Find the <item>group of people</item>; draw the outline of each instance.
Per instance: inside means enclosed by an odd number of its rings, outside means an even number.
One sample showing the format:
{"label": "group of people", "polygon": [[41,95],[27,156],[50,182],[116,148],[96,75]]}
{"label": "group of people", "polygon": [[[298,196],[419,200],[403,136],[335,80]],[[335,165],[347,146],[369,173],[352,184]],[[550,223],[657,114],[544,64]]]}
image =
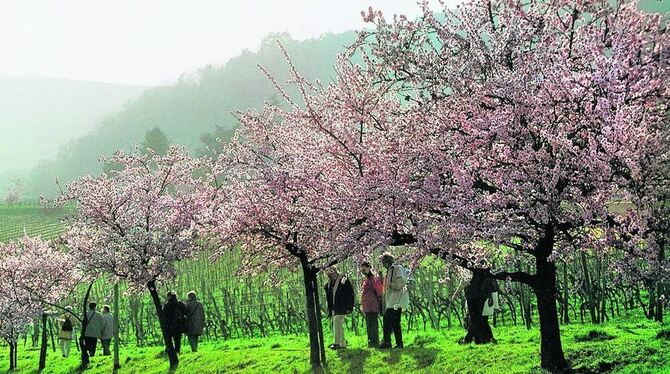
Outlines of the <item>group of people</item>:
{"label": "group of people", "polygon": [[[392,348],[391,339],[393,334],[396,348],[403,348],[401,321],[402,312],[408,309],[410,300],[409,290],[412,282],[410,271],[401,265],[394,263],[394,257],[387,252],[379,257],[386,274],[382,277],[376,274],[369,262],[363,262],[360,266],[360,271],[364,277],[361,283],[360,294],[360,309],[365,315],[367,332],[368,348]],[[486,276],[483,271],[475,271],[471,280],[465,288],[465,294],[468,311],[465,326],[468,334],[459,342],[482,344],[496,342],[487,319],[499,308],[498,289],[496,281]],[[351,281],[334,266],[325,269],[329,282],[325,285],[328,313],[331,319],[334,341],[328,348],[339,349],[348,347],[344,334],[344,319],[354,311],[355,297]],[[379,339],[379,314],[383,315],[383,337],[381,345]]]}
{"label": "group of people", "polygon": [[[97,311],[97,303],[91,302],[88,306],[86,328],[84,334],[83,348],[87,350],[89,356],[94,356],[96,352],[98,340],[100,340],[103,350],[103,355],[111,355],[110,344],[114,334],[114,318],[109,305],[104,305],[101,313]],[[76,338],[75,331],[75,327],[79,325],[79,321],[73,314],[73,308],[70,306],[65,306],[65,312],[59,320],[59,338],[61,350],[63,357],[69,356],[72,341]]]}
{"label": "group of people", "polygon": [[192,352],[197,352],[199,338],[203,333],[205,322],[205,317],[203,305],[197,299],[196,292],[190,291],[187,295],[187,299],[186,303],[179,301],[176,292],[171,291],[166,294],[167,300],[162,309],[163,315],[165,319],[167,336],[172,342],[174,348],[177,353],[181,353],[181,342],[183,333],[187,336],[189,343]]}
{"label": "group of people", "polygon": [[[167,292],[167,299],[162,309],[166,325],[168,338],[172,341],[176,352],[180,354],[182,334],[186,334],[193,352],[197,351],[199,337],[204,332],[205,316],[203,306],[198,300],[194,291],[188,293],[188,300],[184,303],[178,300],[176,292]],[[97,311],[97,306],[96,302],[90,302],[88,308],[82,349],[86,349],[90,357],[95,356],[99,339],[103,350],[103,355],[111,355],[110,344],[114,334],[114,317],[108,305],[104,305],[101,313]],[[72,340],[76,339],[75,328],[79,326],[79,321],[73,314],[72,306],[65,306],[65,312],[59,320],[59,339],[63,357],[69,357]]]}
{"label": "group of people", "polygon": [[[361,285],[360,295],[361,301],[361,311],[365,314],[366,320],[368,347],[377,348],[392,348],[391,335],[395,336],[395,348],[403,348],[401,321],[402,311],[409,308],[409,271],[401,265],[394,263],[394,257],[389,253],[385,253],[379,258],[385,270],[383,279],[375,274],[370,263],[364,261],[360,266],[360,270],[364,278]],[[329,280],[325,287],[328,309],[328,314],[332,321],[334,343],[328,346],[332,349],[341,349],[347,347],[347,342],[344,336],[344,320],[347,315],[352,313],[354,308],[354,291],[351,281],[333,266],[325,270]],[[383,338],[380,345],[378,320],[381,313],[383,317]]]}
{"label": "group of people", "polygon": [[[409,308],[409,293],[411,278],[409,270],[398,264],[390,253],[383,253],[380,257],[380,261],[385,271],[384,277],[377,275],[369,262],[363,262],[360,266],[360,271],[363,276],[360,289],[360,307],[366,321],[368,348],[392,348],[391,340],[393,335],[396,348],[403,348],[401,321],[402,312]],[[480,271],[474,271],[472,279],[465,288],[465,294],[468,311],[466,322],[467,334],[460,342],[481,344],[495,342],[488,319],[499,307],[497,283]],[[161,309],[165,322],[167,336],[178,354],[181,350],[182,335],[186,334],[192,353],[197,351],[199,338],[203,333],[205,322],[204,306],[198,301],[195,291],[188,292],[186,302],[179,301],[176,293],[171,291],[166,294],[166,302]],[[329,280],[325,287],[328,315],[331,319],[334,341],[329,347],[334,350],[348,347],[344,334],[344,323],[346,316],[353,312],[355,301],[354,289],[349,278],[339,272],[336,266],[332,266],[324,270]],[[104,305],[100,314],[96,309],[98,304],[91,302],[87,314],[87,324],[85,332],[84,347],[90,356],[95,356],[98,339],[103,347],[103,355],[110,355],[110,343],[114,333],[114,318],[108,305]],[[75,336],[76,317],[72,315],[72,307],[68,306],[59,323],[59,335],[63,357],[68,357],[71,343]],[[383,336],[381,344],[379,338],[379,314],[383,316]]]}

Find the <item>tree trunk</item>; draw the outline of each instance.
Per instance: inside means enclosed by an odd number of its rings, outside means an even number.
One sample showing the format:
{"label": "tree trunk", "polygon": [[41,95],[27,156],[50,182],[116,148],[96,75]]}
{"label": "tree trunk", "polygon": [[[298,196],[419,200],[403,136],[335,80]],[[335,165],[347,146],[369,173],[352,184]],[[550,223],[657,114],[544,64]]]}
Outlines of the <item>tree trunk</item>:
{"label": "tree trunk", "polygon": [[317,322],[318,331],[318,335],[320,346],[321,359],[324,364],[326,362],[325,343],[323,332],[322,317],[320,305],[319,289],[316,275],[313,280],[315,300]]}
{"label": "tree trunk", "polygon": [[563,272],[563,301],[562,299],[563,304],[562,313],[563,313],[562,318],[564,324],[570,324],[569,311],[569,288],[567,268],[568,264],[565,261],[562,268]]}
{"label": "tree trunk", "polygon": [[47,318],[48,316],[46,312],[42,312],[41,321],[42,334],[41,339],[41,346],[40,351],[38,371],[42,371],[46,366],[46,359],[48,343],[47,328]]}
{"label": "tree trunk", "polygon": [[316,303],[318,289],[315,289],[317,284],[317,272],[309,264],[306,259],[301,258],[301,264],[303,273],[306,301],[306,313],[308,325],[310,348],[310,363],[313,369],[320,368],[325,362],[325,355],[321,354],[323,342],[319,337],[319,333],[321,321],[317,316],[321,313],[316,310],[320,307]]}
{"label": "tree trunk", "polygon": [[541,346],[541,367],[553,373],[565,373],[570,372],[570,366],[565,358],[561,341],[557,308],[556,267],[554,263],[547,260],[547,257],[541,256],[536,257],[536,269],[537,279],[534,286],[534,290],[537,298],[538,310],[540,324]]}
{"label": "tree trunk", "polygon": [[10,341],[8,342],[9,346],[9,351],[10,355],[9,364],[9,371],[16,369],[15,352],[17,345],[15,342]]}
{"label": "tree trunk", "polygon": [[[657,280],[656,283],[656,309],[654,315],[655,321],[663,323],[663,308],[665,291],[663,283]],[[663,263],[665,260],[665,241],[660,239],[659,244],[659,263]]]}
{"label": "tree trunk", "polygon": [[16,341],[13,342],[14,348],[14,352],[13,359],[14,367],[17,368],[18,366],[18,342]]}
{"label": "tree trunk", "polygon": [[162,307],[158,293],[156,287],[155,281],[151,281],[147,283],[147,284],[151,297],[155,307],[161,330],[166,350],[167,355],[170,363],[170,367],[173,368],[177,367],[179,360],[171,339],[168,337],[166,321],[162,311]]}
{"label": "tree trunk", "polygon": [[113,310],[114,316],[114,368],[116,369],[120,368],[119,348],[119,341],[120,343],[119,334],[119,286],[118,281],[114,286],[114,299],[113,306],[114,312]]}

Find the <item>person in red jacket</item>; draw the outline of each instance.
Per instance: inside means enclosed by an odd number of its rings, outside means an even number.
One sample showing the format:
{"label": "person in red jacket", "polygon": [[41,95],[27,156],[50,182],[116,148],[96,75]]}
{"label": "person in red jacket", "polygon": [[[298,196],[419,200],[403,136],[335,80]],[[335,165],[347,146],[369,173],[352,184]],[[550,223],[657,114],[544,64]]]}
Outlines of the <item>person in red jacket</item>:
{"label": "person in red jacket", "polygon": [[375,275],[369,262],[363,262],[360,266],[361,272],[365,277],[361,285],[361,309],[366,317],[366,322],[368,342],[368,347],[379,347],[379,337],[378,328],[379,330],[378,317],[381,310],[383,287],[381,279]]}

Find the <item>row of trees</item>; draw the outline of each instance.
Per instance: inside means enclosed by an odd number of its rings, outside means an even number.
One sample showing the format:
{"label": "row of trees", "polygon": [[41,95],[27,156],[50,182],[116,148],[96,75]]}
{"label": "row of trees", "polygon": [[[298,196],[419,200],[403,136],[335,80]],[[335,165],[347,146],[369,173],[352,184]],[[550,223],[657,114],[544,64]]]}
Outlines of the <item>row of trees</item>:
{"label": "row of trees", "polygon": [[[423,17],[413,21],[401,16],[388,23],[381,12],[370,10],[363,16],[375,29],[361,33],[356,43],[337,61],[337,76],[332,83],[309,82],[300,75],[285,52],[294,86],[303,102],[298,102],[267,72],[289,109],[269,104],[263,110],[239,113],[240,129],[215,157],[191,158],[180,148],[170,148],[165,155],[118,152],[110,161],[122,167],[97,177],[88,176],[70,184],[56,203],[77,202],[77,213],[70,217],[62,251],[72,257],[82,275],[106,273],[116,282],[126,281],[133,290],[149,290],[165,338],[157,285],[175,276],[175,263],[198,255],[203,241],[215,242],[218,255],[237,245],[244,253],[242,271],[255,272],[294,265],[302,269],[312,366],[319,367],[325,360],[317,275],[322,269],[347,259],[363,260],[379,246],[406,246],[407,260],[414,264],[433,255],[467,269],[484,268],[489,277],[523,283],[535,292],[540,322],[542,367],[555,373],[570,370],[561,345],[557,304],[556,260],[578,256],[586,250],[605,252],[617,249],[626,254],[615,264],[628,281],[643,281],[662,295],[666,272],[668,165],[668,66],[669,38],[663,18],[638,12],[635,3],[568,0],[520,2],[479,0],[437,15],[423,2]],[[169,339],[164,340],[171,366],[179,361]],[[355,54],[363,64],[350,62]],[[519,262],[532,264],[519,269]]]}

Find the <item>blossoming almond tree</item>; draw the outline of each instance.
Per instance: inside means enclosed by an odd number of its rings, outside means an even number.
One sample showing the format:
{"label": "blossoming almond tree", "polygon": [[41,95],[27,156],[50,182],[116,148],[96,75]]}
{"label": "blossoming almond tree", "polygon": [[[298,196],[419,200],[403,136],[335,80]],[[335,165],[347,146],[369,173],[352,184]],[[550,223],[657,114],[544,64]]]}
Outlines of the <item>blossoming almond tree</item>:
{"label": "blossoming almond tree", "polygon": [[[74,261],[65,250],[56,248],[49,242],[36,238],[25,237],[17,241],[0,245],[0,299],[13,304],[8,311],[17,313],[16,317],[19,325],[21,320],[26,317],[26,312],[31,311],[33,316],[41,310],[42,342],[39,363],[40,370],[45,368],[47,348],[47,307],[56,306],[74,290],[80,279],[78,273],[73,265]],[[18,325],[13,321],[9,321],[10,331]]]}
{"label": "blossoming almond tree", "polygon": [[[241,269],[251,272],[277,267],[300,266],[304,277],[307,315],[312,367],[320,367],[325,361],[324,346],[318,295],[317,275],[320,270],[353,255],[363,255],[363,248],[355,239],[356,235],[352,217],[361,217],[357,212],[365,207],[357,203],[356,184],[361,181],[366,150],[360,144],[365,132],[360,122],[360,114],[347,113],[356,120],[330,117],[344,114],[333,111],[345,98],[344,86],[331,85],[324,87],[319,82],[309,83],[298,74],[285,50],[280,46],[285,53],[291,73],[293,86],[303,101],[299,104],[268,74],[284,98],[289,109],[267,104],[263,111],[240,113],[241,126],[229,145],[224,143],[223,151],[215,162],[212,172],[212,188],[206,200],[211,201],[209,216],[202,219],[211,223],[209,230],[224,242],[222,248],[231,247],[240,243],[246,260]],[[343,123],[353,124],[352,131],[344,130]],[[344,98],[337,102],[332,99],[339,95]]]}
{"label": "blossoming almond tree", "polygon": [[175,264],[180,260],[194,256],[197,250],[194,214],[202,209],[194,194],[197,183],[196,171],[201,164],[190,158],[183,148],[171,147],[165,155],[118,152],[109,160],[121,166],[119,171],[94,177],[85,176],[67,186],[67,190],[58,198],[59,203],[76,202],[76,213],[69,221],[65,241],[76,260],[89,272],[108,273],[115,281],[126,280],[130,288],[135,290],[148,289],[156,310],[171,367],[178,365],[178,358],[172,343],[167,334],[166,325],[157,288],[158,282],[170,279],[175,275]]}
{"label": "blossoming almond tree", "polygon": [[325,360],[325,356],[318,295],[317,275],[322,267],[335,263],[345,255],[336,245],[334,225],[330,219],[328,200],[335,192],[323,189],[323,178],[315,168],[324,168],[314,164],[322,156],[315,154],[294,154],[290,143],[301,144],[301,150],[314,145],[306,134],[286,127],[273,121],[274,109],[266,108],[265,112],[256,114],[249,113],[241,116],[242,126],[227,151],[219,157],[216,168],[219,181],[222,185],[215,187],[216,195],[211,201],[213,208],[207,221],[212,224],[211,229],[220,240],[221,248],[232,248],[239,244],[244,254],[241,269],[244,274],[280,267],[291,267],[299,264],[304,276],[307,318],[309,330],[312,367],[320,367]]}
{"label": "blossoming almond tree", "polygon": [[[378,82],[387,85],[407,102],[407,111],[426,128],[421,138],[426,150],[411,146],[405,160],[415,160],[414,175],[407,180],[408,204],[417,210],[398,223],[400,243],[408,243],[469,267],[484,267],[492,256],[506,256],[510,259],[528,258],[534,261],[535,272],[507,272],[491,276],[527,283],[536,293],[540,318],[542,368],[557,372],[569,369],[561,344],[556,307],[556,268],[554,260],[587,243],[594,246],[602,243],[592,240],[592,227],[605,227],[613,215],[606,207],[616,196],[619,179],[638,173],[636,147],[641,137],[667,119],[668,71],[666,60],[669,39],[661,16],[640,13],[635,2],[585,1],[496,1],[480,0],[467,3],[454,12],[444,8],[444,17],[439,17],[423,2],[423,16],[414,22],[401,15],[388,24],[381,13],[370,10],[364,18],[375,25],[374,31],[362,33],[356,46],[370,52]],[[467,236],[457,241],[459,220]],[[481,246],[476,240],[496,244],[498,249]]]}
{"label": "blossoming almond tree", "polygon": [[16,298],[13,294],[14,290],[7,287],[12,287],[9,283],[0,281],[0,335],[7,343],[9,347],[9,371],[14,370],[17,366],[17,343],[20,334],[24,332],[26,328],[30,323],[35,314],[36,308],[24,302],[17,302]]}

